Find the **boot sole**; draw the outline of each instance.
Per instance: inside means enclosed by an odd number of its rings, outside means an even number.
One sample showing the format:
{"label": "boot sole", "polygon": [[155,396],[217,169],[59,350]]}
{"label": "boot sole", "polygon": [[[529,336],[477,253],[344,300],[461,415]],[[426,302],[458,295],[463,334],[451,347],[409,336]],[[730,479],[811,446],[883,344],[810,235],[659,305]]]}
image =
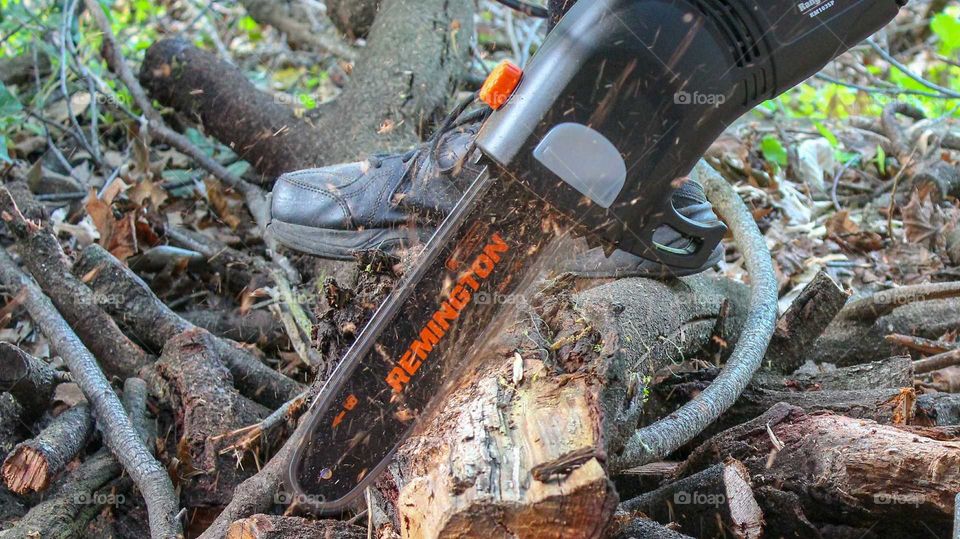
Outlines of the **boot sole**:
{"label": "boot sole", "polygon": [[354,260],[356,253],[377,250],[393,255],[398,251],[426,241],[430,234],[408,228],[356,230],[325,229],[289,223],[273,220],[267,228],[267,233],[281,244],[291,249],[320,257],[341,260]]}

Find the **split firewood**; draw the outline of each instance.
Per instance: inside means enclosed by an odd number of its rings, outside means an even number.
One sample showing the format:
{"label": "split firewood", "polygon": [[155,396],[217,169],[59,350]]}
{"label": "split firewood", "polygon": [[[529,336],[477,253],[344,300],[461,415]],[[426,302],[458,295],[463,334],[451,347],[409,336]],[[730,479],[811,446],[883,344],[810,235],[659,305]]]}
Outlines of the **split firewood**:
{"label": "split firewood", "polygon": [[[807,519],[812,522],[853,527],[871,527],[879,537],[908,537],[922,525],[939,535],[948,533],[952,525],[955,494],[960,491],[960,443],[926,436],[915,431],[829,413],[809,414],[799,408],[782,403],[776,405],[760,417],[716,435],[694,451],[685,463],[683,474],[689,475],[732,457],[740,461],[750,470],[756,488],[767,487],[794,494]],[[766,514],[768,520],[776,520],[777,514]]]}
{"label": "split firewood", "polygon": [[69,462],[75,459],[86,444],[93,431],[93,419],[87,406],[82,404],[65,411],[59,415],[35,437],[16,446],[5,459],[0,470],[4,482],[10,490],[21,495],[46,490],[54,478],[64,470]]}
{"label": "split firewood", "polygon": [[738,538],[752,539],[761,537],[764,524],[764,516],[752,492],[749,473],[743,464],[734,460],[728,461],[667,485],[621,504],[621,510],[641,513],[663,524],[673,522],[678,524],[680,532],[697,537],[714,537],[728,535]]}
{"label": "split firewood", "polygon": [[223,445],[217,435],[258,422],[270,413],[266,409],[240,395],[233,386],[232,375],[221,361],[214,344],[215,338],[204,330],[187,330],[167,342],[156,368],[161,376],[168,381],[172,390],[171,403],[179,427],[177,445],[178,473],[184,493],[183,503],[188,506],[223,506],[230,500],[237,485],[252,474],[255,468],[253,461],[242,466],[234,454],[222,454]]}
{"label": "split firewood", "polygon": [[22,261],[83,342],[98,359],[107,374],[124,378],[137,375],[142,368],[153,362],[153,358],[146,354],[125,335],[110,316],[100,308],[93,292],[71,273],[71,266],[56,237],[45,227],[27,221],[20,211],[10,192],[0,188],[0,211],[8,229],[17,237]]}
{"label": "split firewood", "polygon": [[[100,305],[150,346],[158,350],[162,349],[165,343],[179,334],[197,328],[174,312],[158,299],[143,281],[108,252],[95,244],[85,249],[73,269],[96,293],[97,298],[119,298],[123,301],[106,301]],[[252,353],[235,342],[215,337],[210,341],[216,353],[228,367],[239,390],[245,395],[271,408],[277,407],[297,395],[304,389],[302,385],[266,365]]]}
{"label": "split firewood", "polygon": [[48,407],[57,385],[62,382],[69,380],[69,374],[53,370],[46,362],[32,356],[13,344],[2,342],[0,346],[0,391],[8,391],[23,407],[25,413],[32,418],[39,417]]}
{"label": "split firewood", "polygon": [[806,351],[842,309],[848,298],[846,292],[826,273],[821,271],[801,292],[784,314],[778,318],[775,332],[767,351],[765,365],[768,369],[786,374],[793,372],[802,365],[805,360]]}
{"label": "split firewood", "polygon": [[367,539],[367,530],[343,521],[331,520],[313,520],[297,517],[258,514],[241,520],[236,521],[230,525],[226,535],[226,539],[304,539],[316,537],[321,537],[327,539]]}

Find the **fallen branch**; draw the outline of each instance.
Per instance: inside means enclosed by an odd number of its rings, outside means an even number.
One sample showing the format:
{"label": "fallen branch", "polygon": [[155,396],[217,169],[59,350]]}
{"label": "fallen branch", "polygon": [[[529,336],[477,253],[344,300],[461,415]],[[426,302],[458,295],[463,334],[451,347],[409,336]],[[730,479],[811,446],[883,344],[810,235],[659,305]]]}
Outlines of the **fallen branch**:
{"label": "fallen branch", "polygon": [[107,375],[125,378],[137,375],[142,368],[155,360],[124,335],[112,318],[100,308],[93,292],[71,273],[70,264],[57,239],[51,231],[26,220],[10,192],[0,187],[0,213],[8,228],[17,238],[22,261],[28,270],[86,346],[100,362]]}
{"label": "fallen branch", "polygon": [[[65,478],[44,501],[36,505],[11,529],[0,534],[3,539],[42,537],[46,539],[70,539],[82,533],[87,523],[98,511],[100,506],[123,502],[121,497],[106,495],[101,489],[120,475],[123,469],[108,449],[101,449],[82,463]],[[124,383],[123,407],[134,429],[143,436],[147,433],[146,421],[146,387],[142,380],[131,378]],[[174,535],[151,535],[155,538],[161,537],[165,539]]]}
{"label": "fallen branch", "polygon": [[25,413],[32,418],[38,417],[48,408],[55,389],[58,384],[69,380],[69,374],[53,370],[43,361],[32,356],[13,344],[4,342],[0,346],[0,391],[7,391],[22,405]]}
{"label": "fallen branch", "polygon": [[27,493],[45,491],[50,485],[52,480],[64,470],[69,462],[76,458],[87,442],[93,431],[93,420],[88,406],[81,404],[63,412],[59,415],[35,437],[16,446],[5,459],[0,470],[5,484],[11,491],[22,495]]}
{"label": "fallen branch", "polygon": [[294,539],[304,537],[321,537],[329,539],[367,539],[367,530],[346,522],[334,520],[312,520],[299,517],[293,517],[274,515],[257,514],[241,520],[236,521],[229,526],[226,535],[226,539]]}
{"label": "fallen branch", "polygon": [[724,178],[701,162],[698,167],[709,199],[730,227],[746,260],[746,265],[751,277],[751,296],[749,314],[735,348],[723,370],[714,382],[694,399],[670,415],[651,425],[637,430],[627,443],[623,452],[610,458],[610,468],[616,470],[634,467],[661,459],[695,437],[714,421],[736,401],[759,368],[776,324],[778,290],[769,251],[751,215],[737,194]]}
{"label": "fallen branch", "polygon": [[960,365],[960,349],[956,349],[945,352],[920,360],[914,361],[913,366],[915,373],[922,374],[941,369],[953,366]]}
{"label": "fallen branch", "polygon": [[[91,245],[84,250],[73,269],[96,293],[96,297],[104,299],[101,306],[152,348],[160,350],[168,340],[183,332],[196,329],[194,325],[180,317],[155,296],[146,283],[103,248],[97,245]],[[215,337],[212,341],[217,353],[228,367],[239,390],[245,395],[271,408],[278,407],[304,390],[302,385],[264,364],[248,350],[233,341]],[[110,298],[120,298],[121,301],[106,301]]]}
{"label": "fallen branch", "polygon": [[6,251],[0,252],[0,279],[9,288],[26,290],[24,305],[36,324],[67,364],[76,382],[83,391],[93,410],[99,427],[108,446],[134,481],[146,500],[149,513],[151,532],[154,537],[176,537],[181,535],[177,498],[165,469],[148,451],[94,358],[33,280],[22,272]]}
{"label": "fallen branch", "polygon": [[939,283],[905,286],[875,293],[867,297],[852,301],[843,308],[838,316],[845,319],[869,322],[891,313],[899,307],[909,304],[938,299],[955,298],[960,297],[960,282]]}

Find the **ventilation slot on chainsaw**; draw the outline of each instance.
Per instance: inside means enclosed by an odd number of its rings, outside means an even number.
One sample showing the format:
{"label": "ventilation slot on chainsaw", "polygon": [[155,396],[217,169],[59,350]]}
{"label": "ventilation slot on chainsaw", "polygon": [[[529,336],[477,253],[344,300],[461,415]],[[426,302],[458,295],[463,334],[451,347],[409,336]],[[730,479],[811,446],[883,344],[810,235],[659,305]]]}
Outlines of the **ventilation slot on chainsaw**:
{"label": "ventilation slot on chainsaw", "polygon": [[768,72],[766,68],[761,67],[753,71],[753,73],[743,80],[741,84],[744,92],[744,97],[743,106],[752,106],[759,102],[767,99],[770,87],[768,79]]}
{"label": "ventilation slot on chainsaw", "polygon": [[737,66],[744,67],[759,57],[760,53],[757,43],[745,20],[732,4],[726,0],[695,0],[696,7],[709,19],[714,21],[728,43],[728,46]]}

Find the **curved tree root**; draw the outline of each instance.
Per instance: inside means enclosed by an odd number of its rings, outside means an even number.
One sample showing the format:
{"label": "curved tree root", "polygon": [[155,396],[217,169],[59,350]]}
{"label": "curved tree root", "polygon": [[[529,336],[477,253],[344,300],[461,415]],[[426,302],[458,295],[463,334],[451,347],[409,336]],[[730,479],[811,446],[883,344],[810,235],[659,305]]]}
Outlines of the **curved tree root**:
{"label": "curved tree root", "polygon": [[695,437],[734,404],[760,366],[773,333],[776,321],[778,289],[770,254],[765,241],[751,215],[735,191],[718,173],[701,163],[698,167],[709,199],[730,227],[746,260],[746,265],[751,277],[750,311],[735,348],[724,369],[713,383],[695,398],[667,417],[649,426],[639,429],[627,443],[622,453],[610,457],[609,465],[612,470],[620,470],[648,463],[663,458]]}

